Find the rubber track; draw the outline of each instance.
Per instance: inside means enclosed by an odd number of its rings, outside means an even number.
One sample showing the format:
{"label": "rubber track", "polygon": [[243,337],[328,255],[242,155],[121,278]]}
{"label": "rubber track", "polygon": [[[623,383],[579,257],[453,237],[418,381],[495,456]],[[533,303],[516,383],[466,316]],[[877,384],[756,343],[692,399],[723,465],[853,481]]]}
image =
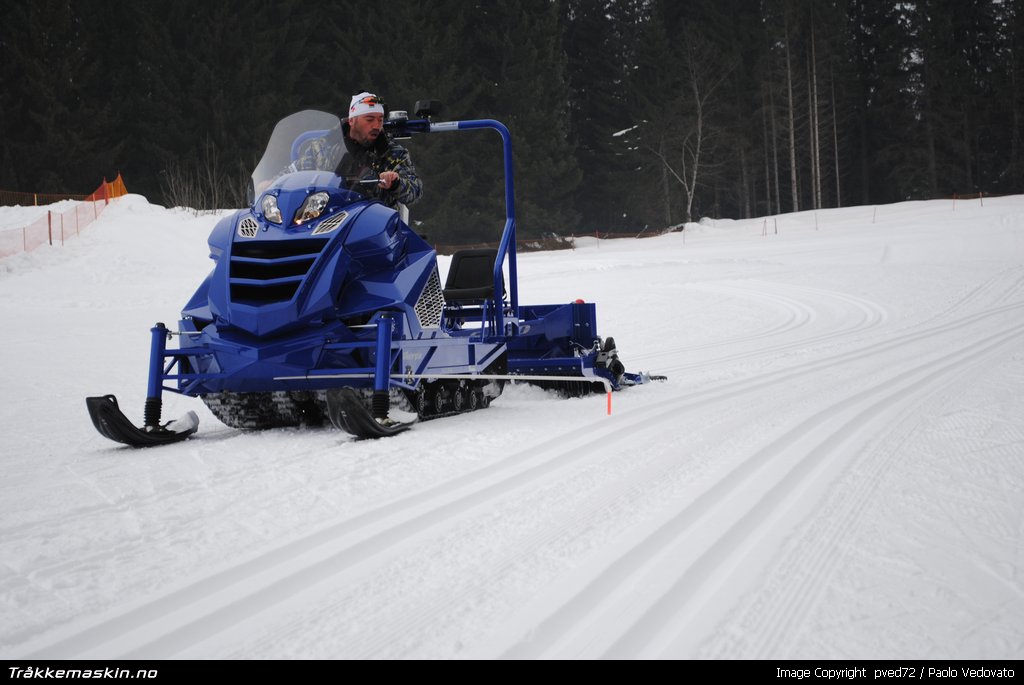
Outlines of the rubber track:
{"label": "rubber track", "polygon": [[319,400],[308,393],[267,392],[261,393],[238,393],[224,392],[202,396],[202,400],[216,417],[225,424],[233,428],[244,430],[263,430],[275,428],[320,425],[324,422],[325,412]]}

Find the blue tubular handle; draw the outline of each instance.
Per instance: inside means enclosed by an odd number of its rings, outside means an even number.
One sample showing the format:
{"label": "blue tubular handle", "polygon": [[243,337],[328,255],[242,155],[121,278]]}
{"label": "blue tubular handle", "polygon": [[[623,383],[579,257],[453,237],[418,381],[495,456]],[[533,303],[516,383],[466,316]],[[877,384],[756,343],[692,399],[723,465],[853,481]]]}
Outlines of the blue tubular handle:
{"label": "blue tubular handle", "polygon": [[[511,136],[506,126],[498,121],[490,119],[432,123],[428,127],[431,132],[450,130],[489,129],[495,130],[502,136],[505,184],[506,220],[493,273],[496,305],[502,301],[502,266],[506,257],[509,261],[509,297],[514,316],[518,319],[519,313],[517,279],[516,248],[516,231],[514,197],[514,181]],[[495,312],[496,323],[501,323],[503,314],[499,305]]]}

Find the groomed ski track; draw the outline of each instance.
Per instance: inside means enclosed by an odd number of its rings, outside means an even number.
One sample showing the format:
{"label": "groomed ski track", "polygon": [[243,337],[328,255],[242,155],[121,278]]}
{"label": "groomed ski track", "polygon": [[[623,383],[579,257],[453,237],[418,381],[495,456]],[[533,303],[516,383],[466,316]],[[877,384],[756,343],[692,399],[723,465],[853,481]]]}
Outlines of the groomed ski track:
{"label": "groomed ski track", "polygon": [[[8,499],[2,525],[4,621],[0,649],[5,658],[792,658],[1007,657],[1024,649],[1024,594],[1021,583],[1024,488],[1024,200],[1008,197],[991,209],[949,218],[926,203],[895,206],[887,224],[865,226],[838,212],[832,232],[799,226],[783,236],[754,236],[757,223],[692,228],[690,234],[521,257],[522,302],[560,301],[582,296],[598,303],[600,333],[615,336],[627,368],[665,373],[670,381],[615,394],[613,414],[605,416],[604,398],[560,399],[534,388],[516,385],[486,411],[420,424],[406,435],[360,444],[331,429],[244,434],[222,426],[197,403],[176,399],[176,405],[201,411],[200,433],[188,442],[140,452],[120,448],[87,431],[84,407],[68,408],[73,440],[12,461],[21,494]],[[133,247],[118,210],[173,227],[183,217],[130,198],[57,264],[25,258],[2,278],[15,294],[34,275],[79,271],[116,241],[130,273],[110,280],[103,326],[117,341],[127,316],[118,316],[117,291],[138,278],[162,302],[167,283],[144,278],[146,250]],[[85,374],[97,387],[70,388],[82,396],[144,385],[144,350],[128,349],[127,336],[112,349],[86,341],[82,351],[115,368]],[[39,444],[47,423],[7,428],[12,449]],[[36,337],[56,349],[66,319]],[[43,476],[54,475],[60,498],[44,494]],[[964,255],[962,221],[971,221],[973,245]],[[89,326],[88,312],[70,313],[70,326]]]}

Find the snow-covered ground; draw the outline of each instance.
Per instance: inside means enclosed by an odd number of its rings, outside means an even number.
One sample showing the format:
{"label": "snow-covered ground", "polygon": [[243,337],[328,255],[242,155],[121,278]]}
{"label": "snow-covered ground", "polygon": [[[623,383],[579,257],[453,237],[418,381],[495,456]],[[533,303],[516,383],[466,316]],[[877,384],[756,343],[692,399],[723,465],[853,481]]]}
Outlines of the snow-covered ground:
{"label": "snow-covered ground", "polygon": [[48,211],[58,214],[68,211],[81,203],[70,200],[63,200],[48,205],[32,206],[0,206],[0,231],[18,229],[46,216]]}
{"label": "snow-covered ground", "polygon": [[355,442],[334,428],[243,433],[219,424],[199,401],[171,395],[165,403],[165,418],[196,410],[202,421],[198,435],[182,444],[134,451],[98,436],[85,411],[84,396],[116,392],[127,414],[141,422],[150,325],[170,323],[208,270],[206,237],[217,218],[167,210],[128,195],[64,248],[45,247],[0,261],[2,416],[0,500],[0,658],[643,658],[1021,658],[1024,649],[1024,198],[923,202],[786,215],[777,219],[710,222],[655,239],[582,242],[578,250],[520,255],[521,302],[597,301],[600,333],[614,336],[628,368],[666,373],[670,380],[617,393],[610,417],[603,396],[566,400],[527,386],[512,387],[486,411],[424,423],[390,440]]}

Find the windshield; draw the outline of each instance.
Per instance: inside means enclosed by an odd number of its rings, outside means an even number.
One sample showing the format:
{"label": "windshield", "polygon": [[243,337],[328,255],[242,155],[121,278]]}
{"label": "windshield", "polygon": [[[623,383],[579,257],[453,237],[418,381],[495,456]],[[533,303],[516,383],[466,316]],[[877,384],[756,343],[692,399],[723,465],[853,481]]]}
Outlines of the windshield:
{"label": "windshield", "polygon": [[[252,174],[253,188],[260,189],[281,175],[299,170],[320,170],[334,172],[345,149],[341,132],[341,121],[335,114],[314,110],[305,110],[283,118],[275,127],[262,158]],[[323,144],[319,155],[308,154],[313,140]]]}

